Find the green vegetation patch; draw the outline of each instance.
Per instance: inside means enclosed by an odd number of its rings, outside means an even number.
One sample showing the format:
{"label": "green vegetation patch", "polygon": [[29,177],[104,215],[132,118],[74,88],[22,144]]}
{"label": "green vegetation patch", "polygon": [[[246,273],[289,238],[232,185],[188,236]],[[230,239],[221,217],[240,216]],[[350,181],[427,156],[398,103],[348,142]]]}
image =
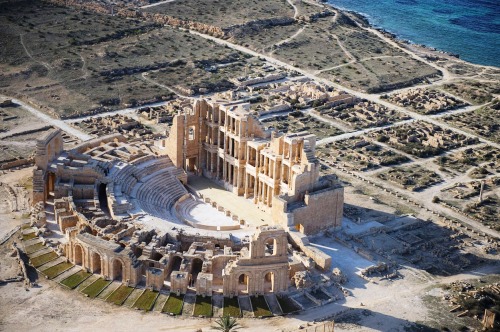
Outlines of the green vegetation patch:
{"label": "green vegetation patch", "polygon": [[61,281],[61,284],[71,289],[75,288],[85,280],[92,275],[91,273],[81,270],[76,273],[72,275]]}
{"label": "green vegetation patch", "polygon": [[73,264],[65,262],[56,265],[42,271],[42,273],[50,279],[52,279],[57,276],[74,266]]}
{"label": "green vegetation patch", "polygon": [[22,240],[25,241],[33,239],[37,237],[35,233],[36,232],[31,232],[33,233],[24,234],[23,233]]}
{"label": "green vegetation patch", "polygon": [[267,303],[264,297],[262,296],[255,296],[250,297],[253,309],[254,315],[256,317],[267,317],[272,316],[272,312],[271,312]]}
{"label": "green vegetation patch", "polygon": [[168,313],[176,315],[180,315],[182,310],[183,302],[183,296],[178,296],[174,294],[170,294],[170,295],[164,306],[162,310],[162,312]]}
{"label": "green vegetation patch", "polygon": [[285,296],[281,297],[277,296],[277,299],[279,303],[284,314],[288,314],[293,312],[298,311],[301,309],[295,302],[288,297]]}
{"label": "green vegetation patch", "polygon": [[25,250],[26,254],[31,254],[45,248],[45,247],[42,242],[40,242],[33,245],[26,247]]}
{"label": "green vegetation patch", "polygon": [[212,317],[212,310],[211,297],[207,297],[197,296],[193,315],[196,316]]}
{"label": "green vegetation patch", "polygon": [[224,297],[223,317],[224,316],[237,317],[241,317],[241,311],[239,305],[239,303],[237,297],[230,298],[226,297]]}
{"label": "green vegetation patch", "polygon": [[57,258],[59,256],[53,251],[30,259],[31,265],[35,267],[36,268],[40,266]]}
{"label": "green vegetation patch", "polygon": [[107,302],[112,303],[118,305],[122,305],[127,298],[132,292],[134,289],[133,287],[129,287],[124,285],[122,285],[112,293],[106,300]]}
{"label": "green vegetation patch", "polygon": [[83,288],[82,293],[86,294],[87,296],[91,298],[95,298],[99,293],[111,283],[111,281],[107,281],[103,278],[99,278],[93,283],[88,286],[84,289]]}
{"label": "green vegetation patch", "polygon": [[141,310],[150,311],[158,295],[157,291],[146,290],[142,295],[138,298],[133,307]]}

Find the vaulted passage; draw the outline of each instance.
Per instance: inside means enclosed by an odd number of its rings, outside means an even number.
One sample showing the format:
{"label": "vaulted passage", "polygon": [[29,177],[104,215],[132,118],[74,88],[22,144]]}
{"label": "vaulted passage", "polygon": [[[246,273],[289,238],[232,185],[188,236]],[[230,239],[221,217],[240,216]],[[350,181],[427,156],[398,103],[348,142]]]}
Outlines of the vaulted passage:
{"label": "vaulted passage", "polygon": [[106,190],[107,185],[102,183],[99,185],[99,189],[98,196],[101,210],[109,216],[110,214],[108,203],[107,199]]}

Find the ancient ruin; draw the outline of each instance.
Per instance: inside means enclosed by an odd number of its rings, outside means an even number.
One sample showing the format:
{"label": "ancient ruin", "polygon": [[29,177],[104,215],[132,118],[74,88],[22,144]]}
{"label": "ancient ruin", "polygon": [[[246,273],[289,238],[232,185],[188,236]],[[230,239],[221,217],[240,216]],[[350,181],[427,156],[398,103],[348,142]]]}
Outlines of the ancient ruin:
{"label": "ancient ruin", "polygon": [[[226,104],[207,100],[179,103],[168,138],[130,142],[122,134],[116,133],[85,142],[65,151],[60,130],[53,130],[37,142],[33,180],[33,203],[40,211],[34,214],[33,222],[41,229],[50,229],[63,235],[57,248],[70,262],[109,280],[119,280],[130,286],[141,286],[158,291],[165,287],[178,294],[185,294],[190,288],[203,297],[218,291],[228,298],[240,294],[255,295],[288,291],[294,274],[317,268],[329,268],[331,258],[304,241],[304,236],[340,226],[343,213],[343,189],[332,176],[319,177],[319,164],[315,157],[315,137],[305,132],[278,135],[264,129],[250,111],[248,104]],[[217,194],[196,190],[205,182],[256,210],[254,214],[238,215],[240,209],[223,200],[217,203]]]}

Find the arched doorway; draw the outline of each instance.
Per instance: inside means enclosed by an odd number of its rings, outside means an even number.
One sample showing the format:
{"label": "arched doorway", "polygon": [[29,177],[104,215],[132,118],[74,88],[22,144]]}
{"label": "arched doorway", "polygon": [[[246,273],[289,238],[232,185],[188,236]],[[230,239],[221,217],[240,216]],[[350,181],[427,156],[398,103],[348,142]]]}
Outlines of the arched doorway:
{"label": "arched doorway", "polygon": [[106,191],[107,185],[103,183],[102,182],[99,186],[98,197],[100,205],[101,210],[107,215],[110,216],[110,211],[108,206],[107,195]]}
{"label": "arched doorway", "polygon": [[121,281],[123,277],[123,264],[119,259],[115,259],[113,262],[113,267],[112,265],[113,270],[112,277],[113,275],[113,280],[119,280]]}
{"label": "arched doorway", "polygon": [[171,264],[166,277],[168,281],[170,276],[173,271],[179,271],[182,263],[182,258],[178,256],[174,256],[172,259],[172,264]]}
{"label": "arched doorway", "polygon": [[276,255],[277,248],[277,244],[275,239],[273,238],[268,238],[265,243],[265,247],[264,252],[265,250],[265,256],[266,256]]}
{"label": "arched doorway", "polygon": [[102,266],[101,258],[100,254],[96,253],[93,253],[92,256],[92,266],[91,264],[92,271],[93,273],[100,274],[102,273]]}
{"label": "arched doorway", "polygon": [[248,275],[244,273],[238,277],[238,292],[242,294],[248,294],[249,284],[249,275]]}
{"label": "arched doorway", "polygon": [[82,265],[83,261],[83,250],[81,246],[79,245],[75,245],[74,248],[74,264],[77,265]]}
{"label": "arched doorway", "polygon": [[47,200],[51,192],[52,192],[56,189],[55,188],[56,177],[54,173],[49,172],[47,176],[46,185],[46,198]]}
{"label": "arched doorway", "polygon": [[269,272],[265,274],[264,279],[264,292],[274,292],[275,275],[274,272]]}
{"label": "arched doorway", "polygon": [[191,286],[195,285],[198,275],[202,270],[203,262],[203,260],[199,258],[196,258],[192,260],[191,265]]}

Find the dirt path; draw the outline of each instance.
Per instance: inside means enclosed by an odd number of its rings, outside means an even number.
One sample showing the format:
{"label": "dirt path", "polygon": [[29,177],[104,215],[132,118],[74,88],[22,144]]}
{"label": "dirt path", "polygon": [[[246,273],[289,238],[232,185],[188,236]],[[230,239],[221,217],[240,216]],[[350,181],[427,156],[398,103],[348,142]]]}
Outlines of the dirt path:
{"label": "dirt path", "polygon": [[294,0],[286,0],[288,3],[289,4],[293,7],[294,11],[294,14],[293,18],[296,19],[298,17],[299,13],[297,6],[292,2]]}
{"label": "dirt path", "polygon": [[[274,47],[279,46],[281,45],[289,42],[298,36],[305,30],[307,26],[304,26],[297,31],[291,36],[278,42],[273,45]],[[276,50],[276,49],[269,53],[272,54],[273,54]]]}
{"label": "dirt path", "polygon": [[61,129],[67,133],[78,138],[83,141],[88,140],[93,137],[78,129],[71,126],[61,120],[55,119],[44,113],[36,109],[20,100],[6,96],[0,95],[0,96],[5,98],[10,99],[15,103],[20,105],[25,109],[37,117],[41,119],[49,124]]}
{"label": "dirt path", "polygon": [[25,52],[28,56],[30,58],[36,62],[42,65],[48,70],[52,70],[52,68],[48,63],[37,60],[36,60],[28,50],[24,42],[23,38],[24,34],[20,34],[20,42]]}
{"label": "dirt path", "polygon": [[89,76],[90,75],[88,70],[87,69],[87,65],[85,59],[82,54],[81,52],[79,55],[82,61],[82,66],[81,70],[83,74],[81,77],[81,78],[86,80]]}
{"label": "dirt path", "polygon": [[[499,233],[476,221],[462,215],[441,205],[441,204],[432,202],[433,195],[428,192],[430,191],[414,192],[402,189],[398,186],[388,181],[382,180],[373,176],[369,177],[362,172],[353,171],[353,173],[359,177],[369,180],[377,184],[394,192],[398,193],[404,197],[409,197],[414,201],[427,207],[431,210],[457,219],[463,222],[473,228],[496,238],[500,237]],[[349,178],[355,178],[353,175],[331,166],[323,162],[322,164],[338,173],[340,173]],[[407,204],[406,202],[400,199],[400,203]]]}
{"label": "dirt path", "polygon": [[327,123],[345,132],[353,132],[353,129],[350,127],[342,124],[336,121],[328,119],[314,112],[312,112],[313,108],[309,108],[305,110],[302,110],[302,113],[306,114],[316,119],[325,123]]}
{"label": "dirt path", "polygon": [[145,81],[153,84],[168,90],[169,91],[183,98],[186,98],[194,100],[195,98],[188,96],[184,95],[165,85],[157,82],[147,77],[149,73],[153,72],[155,71],[150,71],[152,72],[145,72],[141,74],[141,79]]}
{"label": "dirt path", "polygon": [[[413,119],[409,119],[390,124],[385,126],[379,127],[375,127],[363,129],[348,133],[330,137],[325,138],[317,141],[316,145],[322,145],[327,144],[333,142],[344,140],[350,138],[359,136],[376,131],[380,131],[385,129],[394,127],[399,126],[410,123],[416,121]],[[321,118],[318,118],[318,120],[325,121]]]}
{"label": "dirt path", "polygon": [[179,1],[177,0],[164,0],[166,1],[162,1],[147,5],[140,7],[138,8],[143,9],[144,9],[148,8],[153,7],[167,3],[172,3],[170,2]]}

